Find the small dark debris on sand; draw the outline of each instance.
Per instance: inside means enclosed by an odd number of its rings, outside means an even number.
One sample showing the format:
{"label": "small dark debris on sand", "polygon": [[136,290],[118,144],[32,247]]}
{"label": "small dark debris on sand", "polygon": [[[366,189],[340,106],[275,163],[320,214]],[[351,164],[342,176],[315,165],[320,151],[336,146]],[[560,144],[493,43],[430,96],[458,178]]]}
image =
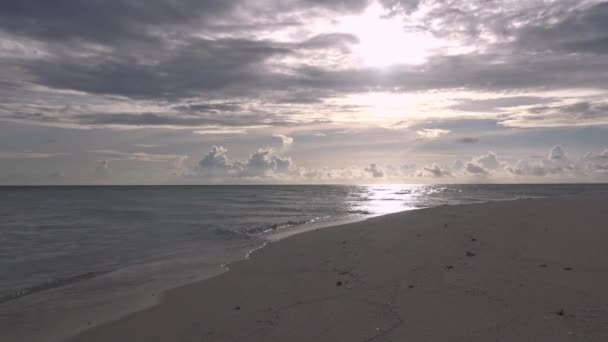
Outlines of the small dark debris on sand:
{"label": "small dark debris on sand", "polygon": [[542,264],[538,266],[542,268],[546,268],[549,266],[546,264]]}
{"label": "small dark debris on sand", "polygon": [[235,305],[234,310],[239,310],[242,308],[240,306],[236,306]]}
{"label": "small dark debris on sand", "polygon": [[415,286],[410,284],[408,287],[409,289],[413,289],[414,287]]}
{"label": "small dark debris on sand", "polygon": [[342,282],[342,281],[337,281],[336,284],[336,286],[340,287],[340,285],[341,287],[343,283]]}
{"label": "small dark debris on sand", "polygon": [[570,271],[572,270],[572,267],[564,267],[563,270]]}
{"label": "small dark debris on sand", "polygon": [[465,255],[468,257],[472,257],[476,255],[476,253],[470,251],[466,251]]}
{"label": "small dark debris on sand", "polygon": [[447,265],[446,268],[446,269],[450,270],[455,268],[451,265]]}
{"label": "small dark debris on sand", "polygon": [[562,309],[560,309],[556,311],[556,315],[560,316],[564,316],[565,315],[565,311],[562,307]]}
{"label": "small dark debris on sand", "polygon": [[477,240],[477,238],[473,237],[471,239],[472,242],[476,242]]}
{"label": "small dark debris on sand", "polygon": [[446,228],[448,227],[448,225],[446,222],[443,227]]}

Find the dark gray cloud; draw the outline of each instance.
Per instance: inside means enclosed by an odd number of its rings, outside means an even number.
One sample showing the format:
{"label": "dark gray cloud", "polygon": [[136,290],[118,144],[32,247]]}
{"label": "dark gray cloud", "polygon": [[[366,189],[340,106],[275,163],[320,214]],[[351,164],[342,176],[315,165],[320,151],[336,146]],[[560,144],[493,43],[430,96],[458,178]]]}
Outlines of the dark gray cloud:
{"label": "dark gray cloud", "polygon": [[218,0],[183,0],[179,1],[165,0],[146,1],[142,0],[117,0],[110,3],[98,0],[84,1],[56,0],[51,2],[42,0],[24,0],[22,1],[5,1],[0,4],[0,26],[6,30],[40,39],[63,40],[82,39],[80,40],[108,43],[126,39],[149,39],[153,36],[149,30],[155,26],[187,23],[202,17],[211,17],[224,14],[237,2]]}
{"label": "dark gray cloud", "polygon": [[423,170],[420,175],[421,176],[430,176],[438,178],[447,177],[451,176],[452,175],[450,171],[446,168],[438,165],[436,164],[432,164],[434,165],[428,166],[423,168]]}
{"label": "dark gray cloud", "polygon": [[497,91],[565,89],[586,87],[607,89],[606,76],[601,71],[608,67],[606,59],[591,57],[563,55],[551,56],[529,56],[497,53],[472,54],[452,56],[439,56],[432,58],[423,66],[398,66],[382,71],[375,69],[328,70],[323,68],[307,66],[298,69],[298,77],[292,78],[290,83],[294,86],[340,90],[344,92],[374,89],[413,91],[457,89],[465,89],[485,91]]}
{"label": "dark gray cloud", "polygon": [[[67,1],[61,1],[56,7],[42,1],[27,1],[5,5],[0,27],[44,39],[77,35],[82,39],[95,41],[100,40],[112,47],[121,47],[91,54],[59,55],[54,58],[22,62],[22,67],[38,83],[49,87],[133,97],[189,97],[203,92],[224,91],[239,89],[241,94],[284,90],[297,91],[311,89],[347,92],[377,88],[411,90],[466,88],[481,90],[507,90],[533,88],[606,87],[605,76],[597,71],[606,69],[606,60],[565,55],[534,55],[526,53],[513,55],[512,51],[532,44],[527,41],[534,40],[559,45],[564,36],[578,37],[582,34],[601,35],[603,31],[605,6],[600,5],[573,12],[568,16],[557,16],[558,24],[549,25],[544,22],[534,22],[523,28],[509,49],[497,48],[482,54],[435,57],[422,67],[397,67],[381,73],[374,69],[331,70],[317,66],[295,64],[290,74],[278,73],[264,65],[269,58],[294,54],[303,49],[345,48],[357,42],[357,38],[347,33],[330,33],[320,34],[291,45],[267,40],[193,38],[188,34],[160,36],[148,34],[144,28],[158,28],[166,23],[196,26],[192,18],[227,16],[233,6],[221,1],[141,1],[117,1],[112,7],[96,1],[69,5]],[[465,14],[467,5],[458,6],[451,1],[442,1],[430,18],[458,18]],[[143,33],[157,40],[142,47],[136,44],[130,47],[115,45],[109,39],[131,37],[141,44]],[[366,1],[343,1],[328,6],[333,9],[360,8]],[[461,109],[477,111],[492,103],[477,102],[455,106]],[[282,3],[281,7],[311,5],[311,1]],[[514,102],[530,103],[534,97],[513,97]],[[478,36],[483,29],[465,28],[469,35]],[[441,28],[454,31],[447,21]],[[32,23],[18,30],[19,22]],[[496,106],[510,106],[514,104],[496,102]],[[313,6],[322,2],[312,1]]]}
{"label": "dark gray cloud", "polygon": [[372,163],[367,167],[363,170],[368,173],[374,178],[383,178],[385,175],[385,173],[383,169],[378,165],[374,163]]}
{"label": "dark gray cloud", "polygon": [[28,64],[24,67],[36,78],[37,83],[56,88],[77,90],[92,93],[107,94],[146,98],[181,97],[193,96],[205,91],[216,91],[230,86],[249,87],[262,83],[269,73],[260,63],[269,57],[289,53],[288,49],[276,45],[271,42],[237,39],[191,39],[186,42],[187,46],[177,49],[165,60],[153,64],[133,57],[113,54],[88,57],[64,58],[40,61]]}
{"label": "dark gray cloud", "polygon": [[226,102],[224,103],[193,103],[182,105],[176,106],[175,109],[184,112],[195,112],[210,113],[233,112],[238,111],[243,109],[240,103],[232,102]]}
{"label": "dark gray cloud", "polygon": [[575,119],[585,119],[608,118],[608,103],[597,103],[586,101],[567,105],[557,106],[548,106],[534,107],[528,110],[530,114],[549,115],[553,118],[557,116],[563,116]]}
{"label": "dark gray cloud", "polygon": [[212,26],[218,18],[235,17],[233,10],[249,6],[259,15],[266,15],[303,9],[316,8],[338,11],[361,11],[369,1],[365,0],[322,1],[316,0],[267,1],[262,8],[256,8],[246,1],[204,0],[115,0],[110,3],[99,0],[83,1],[57,0],[52,2],[41,0],[21,0],[19,1],[5,1],[0,4],[0,28],[15,33],[37,38],[63,41],[75,39],[109,44],[117,41],[151,39],[157,41],[162,39],[158,28],[163,28],[171,33],[178,33],[190,31],[194,28]]}
{"label": "dark gray cloud", "polygon": [[[481,47],[474,52],[445,54],[439,51],[422,65],[401,65],[381,69],[346,65],[332,54],[349,55],[359,38],[346,32],[306,32],[295,35],[291,42],[280,41],[268,33],[287,27],[305,27],[315,16],[331,19],[342,13],[363,11],[369,0],[324,1],[312,0],[269,1],[262,6],[247,1],[193,0],[117,0],[110,3],[99,1],[59,1],[24,0],[0,3],[0,33],[28,48],[28,54],[0,54],[0,75],[9,81],[0,81],[0,96],[4,103],[0,113],[3,118],[44,123],[65,123],[87,125],[170,126],[180,127],[285,125],[316,121],[300,117],[320,110],[345,112],[349,109],[330,107],[325,99],[354,92],[379,91],[408,91],[467,90],[518,94],[542,90],[581,88],[607,89],[608,60],[602,56],[606,49],[608,3],[585,5],[569,0],[541,3],[470,0],[384,0],[380,2],[396,14],[424,10],[425,16],[414,23],[404,23],[404,29],[429,32],[441,38]],[[523,120],[541,123],[549,118],[582,119],[590,123],[606,118],[604,105],[582,102],[575,108],[544,106],[558,100],[554,98],[528,95],[481,100],[462,100],[450,109],[473,112],[494,112],[521,106],[537,106],[528,112],[505,119],[507,125]],[[134,100],[162,107],[158,112],[142,110],[137,114],[81,110],[76,113],[61,108],[71,106],[72,98],[66,95],[46,109],[27,102],[42,101],[34,89],[56,91],[70,90],[98,96],[116,105],[125,105]],[[261,108],[266,105],[316,105],[315,110]],[[318,62],[330,54],[332,63]],[[256,39],[258,32],[266,32],[263,39]],[[291,61],[278,65],[277,59]]]}
{"label": "dark gray cloud", "polygon": [[546,21],[523,27],[519,33],[517,43],[524,48],[531,49],[538,51],[555,52],[585,53],[592,54],[604,54],[608,53],[608,2],[602,2],[595,5],[573,10],[568,12],[561,18],[548,22]]}
{"label": "dark gray cloud", "polygon": [[291,124],[295,124],[295,121],[289,121],[276,117],[272,114],[262,113],[259,115],[239,115],[231,116],[227,115],[215,116],[204,116],[166,115],[155,113],[122,113],[118,114],[112,113],[103,113],[101,114],[83,114],[72,117],[73,122],[85,125],[113,125],[136,126],[169,126],[186,127],[209,126],[226,126],[231,127],[268,125],[273,126],[285,126]]}
{"label": "dark gray cloud", "polygon": [[515,114],[504,120],[503,124],[510,126],[526,125],[543,126],[576,125],[580,126],[585,125],[604,125],[608,124],[608,103],[592,101],[582,101],[580,102],[551,106],[540,106],[529,108],[526,112],[519,114]]}
{"label": "dark gray cloud", "polygon": [[464,143],[467,144],[473,144],[478,143],[480,139],[475,137],[464,137],[459,139],[458,138],[458,142]]}

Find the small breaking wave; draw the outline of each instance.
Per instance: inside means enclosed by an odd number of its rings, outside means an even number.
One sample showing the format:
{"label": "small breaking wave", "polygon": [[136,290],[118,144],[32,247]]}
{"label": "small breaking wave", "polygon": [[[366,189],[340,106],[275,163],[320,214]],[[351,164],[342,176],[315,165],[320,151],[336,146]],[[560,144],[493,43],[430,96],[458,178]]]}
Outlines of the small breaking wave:
{"label": "small breaking wave", "polygon": [[85,273],[67,277],[54,279],[50,281],[36,285],[17,290],[13,292],[6,295],[0,296],[0,304],[23,297],[36,293],[71,284],[90,279],[95,277],[100,274],[96,272],[88,272]]}
{"label": "small breaking wave", "polygon": [[251,228],[246,230],[246,233],[250,235],[260,235],[270,233],[275,231],[284,229],[305,224],[313,223],[321,221],[326,219],[331,216],[323,216],[321,217],[317,217],[312,219],[302,220],[292,220],[280,223],[269,224],[258,227]]}
{"label": "small breaking wave", "polygon": [[372,215],[373,213],[373,212],[366,210],[351,210],[347,211],[348,214],[361,215]]}

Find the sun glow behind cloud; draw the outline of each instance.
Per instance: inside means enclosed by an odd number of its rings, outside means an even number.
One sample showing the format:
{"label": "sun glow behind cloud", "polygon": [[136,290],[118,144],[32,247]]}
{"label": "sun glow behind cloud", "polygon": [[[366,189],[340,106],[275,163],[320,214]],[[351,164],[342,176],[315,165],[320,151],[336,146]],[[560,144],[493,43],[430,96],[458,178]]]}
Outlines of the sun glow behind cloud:
{"label": "sun glow behind cloud", "polygon": [[422,64],[430,54],[431,49],[438,47],[438,43],[432,36],[408,28],[402,17],[388,14],[378,3],[372,3],[362,14],[354,16],[347,16],[339,19],[338,29],[354,35],[359,39],[359,43],[353,49],[359,60],[364,65],[370,67],[384,67],[401,64]]}

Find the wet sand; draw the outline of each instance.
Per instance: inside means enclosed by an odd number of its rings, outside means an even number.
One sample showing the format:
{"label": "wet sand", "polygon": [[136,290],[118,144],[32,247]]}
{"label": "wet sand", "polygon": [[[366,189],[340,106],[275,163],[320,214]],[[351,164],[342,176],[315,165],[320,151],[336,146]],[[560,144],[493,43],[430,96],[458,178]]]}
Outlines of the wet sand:
{"label": "wet sand", "polygon": [[350,341],[608,341],[608,197],[580,197],[524,200],[436,208],[393,214],[351,224],[300,234],[272,244],[255,252],[251,259],[232,264],[228,272],[214,278],[166,292],[160,304],[117,321],[92,328],[71,341]]}

